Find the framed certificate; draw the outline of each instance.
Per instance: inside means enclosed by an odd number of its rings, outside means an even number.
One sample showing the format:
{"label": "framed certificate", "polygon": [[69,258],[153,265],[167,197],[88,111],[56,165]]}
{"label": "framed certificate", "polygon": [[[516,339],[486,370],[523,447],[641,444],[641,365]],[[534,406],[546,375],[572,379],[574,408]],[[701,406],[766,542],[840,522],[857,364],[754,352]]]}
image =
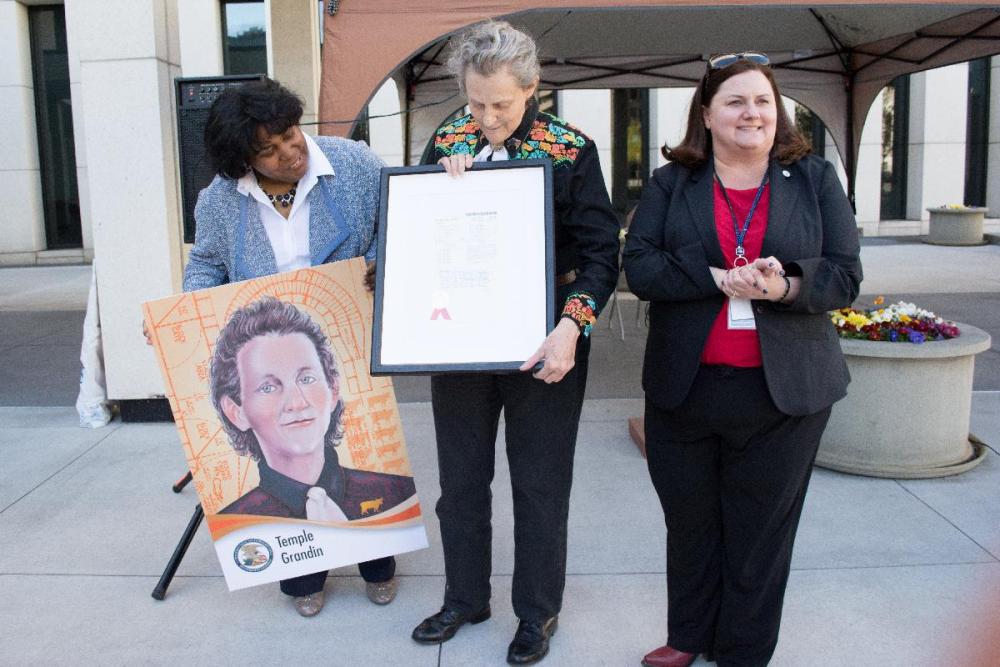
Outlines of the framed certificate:
{"label": "framed certificate", "polygon": [[515,370],[536,351],[553,326],[554,274],[553,208],[550,160],[533,159],[477,163],[460,178],[451,178],[439,165],[382,169],[381,179],[376,282],[371,371],[373,375]]}

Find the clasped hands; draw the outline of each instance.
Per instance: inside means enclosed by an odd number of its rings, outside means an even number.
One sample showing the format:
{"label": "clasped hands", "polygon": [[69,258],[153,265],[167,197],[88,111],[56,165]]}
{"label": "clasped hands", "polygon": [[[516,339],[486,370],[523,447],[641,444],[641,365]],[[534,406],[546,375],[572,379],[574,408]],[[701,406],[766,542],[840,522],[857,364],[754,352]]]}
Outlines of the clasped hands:
{"label": "clasped hands", "polygon": [[774,256],[764,258],[759,258],[743,266],[735,267],[727,270],[714,267],[710,267],[713,278],[719,290],[732,299],[750,299],[778,301],[786,294],[785,273],[782,265]]}

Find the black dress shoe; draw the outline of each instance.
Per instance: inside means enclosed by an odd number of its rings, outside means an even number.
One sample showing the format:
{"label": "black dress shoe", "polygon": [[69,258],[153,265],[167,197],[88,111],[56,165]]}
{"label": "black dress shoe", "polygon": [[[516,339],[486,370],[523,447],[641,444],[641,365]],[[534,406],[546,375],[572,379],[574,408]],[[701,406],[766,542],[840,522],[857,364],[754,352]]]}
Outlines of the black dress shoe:
{"label": "black dress shoe", "polygon": [[413,631],[411,636],[416,642],[424,644],[437,644],[442,643],[452,638],[460,627],[466,623],[477,624],[489,619],[492,614],[489,605],[474,614],[466,614],[443,606],[440,611],[421,622]]}
{"label": "black dress shoe", "polygon": [[507,658],[507,663],[518,665],[530,664],[539,661],[547,655],[549,648],[549,640],[556,631],[558,622],[558,615],[543,621],[529,621],[521,620],[512,642],[509,647]]}

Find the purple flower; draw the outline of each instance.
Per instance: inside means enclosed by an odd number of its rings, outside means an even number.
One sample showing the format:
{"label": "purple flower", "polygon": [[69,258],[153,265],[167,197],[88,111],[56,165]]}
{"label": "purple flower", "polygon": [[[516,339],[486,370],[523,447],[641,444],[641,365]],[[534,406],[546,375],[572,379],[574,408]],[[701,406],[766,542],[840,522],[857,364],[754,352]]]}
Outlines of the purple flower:
{"label": "purple flower", "polygon": [[898,339],[898,332],[894,329],[890,329],[888,333],[889,340],[892,342],[896,342]]}
{"label": "purple flower", "polygon": [[910,332],[909,339],[911,343],[917,344],[922,344],[925,340],[925,336],[921,333],[916,331]]}

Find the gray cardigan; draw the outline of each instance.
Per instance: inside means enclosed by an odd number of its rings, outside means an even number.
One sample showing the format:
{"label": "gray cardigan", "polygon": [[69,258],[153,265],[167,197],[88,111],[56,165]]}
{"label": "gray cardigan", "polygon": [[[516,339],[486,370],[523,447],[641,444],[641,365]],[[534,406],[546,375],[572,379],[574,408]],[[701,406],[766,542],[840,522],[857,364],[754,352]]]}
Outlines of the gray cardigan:
{"label": "gray cardigan", "polygon": [[[340,138],[319,136],[313,138],[333,166],[334,176],[321,176],[308,195],[310,206],[310,250],[313,265],[361,256],[374,261],[376,248],[375,233],[380,182],[380,171],[384,164],[365,144]],[[236,180],[218,176],[200,193],[195,210],[196,236],[184,273],[183,291],[191,291],[272,274],[277,270],[273,251],[260,218],[257,201],[238,193]],[[327,198],[333,203],[332,211]]]}

